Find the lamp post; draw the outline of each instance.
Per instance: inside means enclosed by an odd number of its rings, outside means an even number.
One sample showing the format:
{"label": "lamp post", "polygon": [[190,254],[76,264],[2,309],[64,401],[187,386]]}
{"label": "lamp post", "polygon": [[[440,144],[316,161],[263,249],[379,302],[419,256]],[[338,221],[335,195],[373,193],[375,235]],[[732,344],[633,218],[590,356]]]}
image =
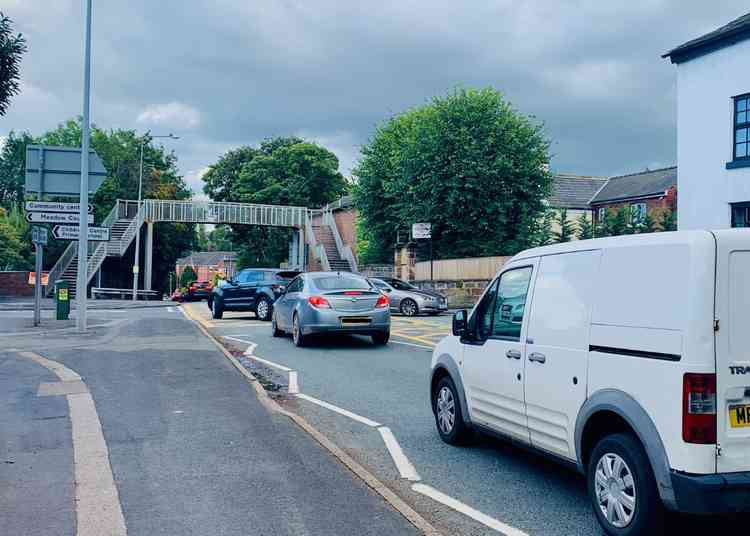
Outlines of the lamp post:
{"label": "lamp post", "polygon": [[[138,199],[136,219],[138,219],[142,202],[142,189],[143,167],[143,157],[145,144],[154,139],[163,138],[167,138],[176,140],[181,139],[171,133],[167,135],[151,135],[148,130],[141,140],[140,147],[139,183],[138,192]],[[133,268],[133,293],[132,300],[137,301],[137,295],[139,272],[140,230],[140,224],[136,222],[137,228],[135,240],[135,256]]]}

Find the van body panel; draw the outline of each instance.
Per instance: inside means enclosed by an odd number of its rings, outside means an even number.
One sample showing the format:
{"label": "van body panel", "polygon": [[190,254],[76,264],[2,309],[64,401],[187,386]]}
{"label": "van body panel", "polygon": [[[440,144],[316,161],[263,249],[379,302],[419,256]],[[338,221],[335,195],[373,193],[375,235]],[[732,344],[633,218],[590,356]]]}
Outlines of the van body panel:
{"label": "van body panel", "polygon": [[[466,389],[466,398],[472,422],[488,427],[526,444],[530,443],[526,412],[524,385],[523,381],[525,361],[528,313],[522,313],[523,317],[520,328],[520,334],[517,340],[505,340],[491,336],[483,342],[463,344],[462,363],[463,382]],[[481,304],[488,292],[505,273],[517,270],[532,268],[527,290],[526,299],[527,306],[533,291],[538,259],[530,259],[520,263],[506,265],[491,284],[477,303]],[[471,312],[472,317],[477,314],[478,305]],[[508,357],[508,352],[516,353],[516,358]]]}
{"label": "van body panel", "polygon": [[[591,308],[599,274],[601,251],[595,250],[545,256],[540,259],[531,305],[528,330],[525,366],[526,400],[529,431],[532,445],[575,461],[575,427],[577,415],[586,398]],[[533,355],[541,356],[545,361],[531,360]]]}
{"label": "van body panel", "polygon": [[[717,401],[717,439],[720,453],[717,459],[717,472],[724,473],[750,471],[750,415],[746,415],[750,407],[750,324],[747,317],[750,312],[750,233],[743,229],[715,231],[717,249],[716,316],[719,321],[719,329],[716,333]],[[729,414],[737,407],[744,418],[733,424]]]}

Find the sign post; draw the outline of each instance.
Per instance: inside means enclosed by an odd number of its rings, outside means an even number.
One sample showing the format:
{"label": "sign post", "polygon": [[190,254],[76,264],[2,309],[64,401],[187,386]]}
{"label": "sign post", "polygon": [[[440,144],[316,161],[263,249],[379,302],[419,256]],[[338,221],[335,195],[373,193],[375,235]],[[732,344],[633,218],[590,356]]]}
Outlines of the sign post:
{"label": "sign post", "polygon": [[[76,225],[56,225],[53,229],[52,233],[55,239],[70,240],[80,240],[80,228]],[[88,241],[109,241],[110,237],[110,229],[106,227],[89,227]]]}
{"label": "sign post", "polygon": [[86,309],[87,303],[88,247],[88,217],[89,167],[90,129],[90,90],[91,68],[91,36],[92,0],[85,0],[84,73],[84,78],[81,157],[80,164],[80,239],[78,243],[78,255],[76,295],[78,309],[77,316],[77,328],[79,332],[85,332],[87,325],[87,313]]}
{"label": "sign post", "polygon": [[430,278],[431,282],[434,282],[433,273],[433,246],[431,232],[431,223],[414,223],[412,226],[412,238],[417,239],[429,239],[430,257]]}
{"label": "sign post", "polygon": [[46,228],[34,226],[32,229],[32,241],[35,246],[35,288],[34,311],[34,327],[40,326],[41,307],[42,279],[43,257],[43,248],[47,243],[48,234]]}

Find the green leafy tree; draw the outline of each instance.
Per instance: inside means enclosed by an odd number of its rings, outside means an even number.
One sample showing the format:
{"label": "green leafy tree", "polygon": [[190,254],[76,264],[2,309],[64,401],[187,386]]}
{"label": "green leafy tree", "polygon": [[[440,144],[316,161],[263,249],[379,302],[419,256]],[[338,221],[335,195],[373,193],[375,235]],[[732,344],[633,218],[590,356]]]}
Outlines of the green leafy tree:
{"label": "green leafy tree", "polygon": [[[258,148],[244,147],[228,152],[204,175],[204,192],[214,200],[266,204],[319,207],[333,201],[348,191],[348,184],[338,170],[339,164],[337,157],[327,149],[296,137],[280,137],[263,141]],[[231,229],[231,237],[238,254],[238,268],[253,266],[277,266],[288,257],[288,245],[292,232],[287,229],[233,225]]]}
{"label": "green leafy tree", "polygon": [[568,219],[567,210],[564,208],[554,213],[554,219],[557,224],[557,229],[554,234],[555,241],[559,243],[570,241],[574,236],[574,223]]}
{"label": "green leafy tree", "polygon": [[12,25],[12,21],[0,11],[0,116],[5,115],[10,104],[10,99],[20,91],[20,68],[22,56],[27,50],[25,38],[20,34],[15,34]]}
{"label": "green leafy tree", "polygon": [[583,212],[576,221],[576,235],[579,240],[584,240],[593,238],[593,224],[590,220],[586,212]]}
{"label": "green leafy tree", "polygon": [[25,255],[26,248],[21,239],[18,229],[5,209],[0,208],[0,270],[25,270],[29,269],[29,260]]}
{"label": "green leafy tree", "polygon": [[25,160],[26,146],[35,142],[30,134],[25,132],[18,134],[12,130],[7,137],[0,153],[0,205],[8,209],[14,204],[21,204],[24,199],[25,171]]}
{"label": "green leafy tree", "polygon": [[610,236],[617,236],[627,234],[629,234],[629,227],[630,213],[627,207],[623,206],[616,210],[611,218],[610,227]]}
{"label": "green leafy tree", "polygon": [[656,221],[648,210],[642,221],[635,225],[635,233],[651,233],[659,231]]}
{"label": "green leafy tree", "polygon": [[666,209],[663,214],[660,222],[660,226],[663,231],[677,231],[677,216],[676,212],[670,209]]}
{"label": "green leafy tree", "polygon": [[372,139],[361,149],[361,158],[355,170],[355,198],[362,217],[368,251],[360,253],[373,260],[386,261],[391,259],[397,229],[410,227],[413,222],[431,222],[436,258],[506,254],[514,253],[533,244],[536,225],[544,209],[543,201],[550,193],[551,176],[547,170],[549,144],[542,133],[542,126],[516,111],[496,90],[487,89],[458,89],[423,106],[399,114],[378,127]]}
{"label": "green leafy tree", "polygon": [[188,264],[183,270],[180,276],[180,287],[187,287],[193,282],[197,281],[197,275],[194,269]]}

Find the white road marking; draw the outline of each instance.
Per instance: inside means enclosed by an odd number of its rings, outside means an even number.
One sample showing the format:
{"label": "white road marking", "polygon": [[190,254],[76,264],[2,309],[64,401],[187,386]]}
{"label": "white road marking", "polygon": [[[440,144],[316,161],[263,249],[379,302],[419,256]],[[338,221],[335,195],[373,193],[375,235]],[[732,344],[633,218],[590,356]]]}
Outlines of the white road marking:
{"label": "white road marking", "polygon": [[520,530],[508,525],[477,510],[425,484],[417,483],[412,485],[412,490],[422,494],[455,510],[473,519],[486,526],[502,533],[508,536],[528,536],[528,534]]}
{"label": "white road marking", "polygon": [[297,397],[335,412],[361,423],[374,428],[381,426],[381,424],[362,416],[339,407],[317,399],[305,394],[299,393]]}
{"label": "white road marking", "polygon": [[174,313],[174,308],[172,307],[167,307],[167,311],[170,313]]}
{"label": "white road marking", "polygon": [[245,356],[253,360],[264,364],[269,367],[278,369],[288,374],[288,386],[287,390],[288,394],[299,394],[298,372],[297,371],[285,366],[259,357],[254,355],[254,352],[257,347],[257,343],[247,340],[235,337],[227,336],[221,336],[226,339],[229,339],[247,344],[248,346],[244,353]]}
{"label": "white road marking", "polygon": [[401,448],[390,428],[383,426],[378,428],[384,442],[400,474],[401,478],[416,482],[421,480],[421,479],[414,466],[408,459]]}
{"label": "white road marking", "polygon": [[[394,339],[390,339],[389,343],[392,343],[404,345],[418,348],[432,351],[434,349],[433,348],[429,346],[416,344],[407,342],[392,340]],[[396,336],[398,335],[393,335]]]}
{"label": "white road marking", "polygon": [[[98,536],[104,534],[111,536],[126,536],[127,531],[109,460],[109,454],[93,399],[89,392],[66,395],[69,407],[74,455],[75,493],[77,536]],[[61,364],[44,358],[32,352],[19,352],[20,356],[33,360],[54,373],[64,382],[81,380],[79,375]]]}

